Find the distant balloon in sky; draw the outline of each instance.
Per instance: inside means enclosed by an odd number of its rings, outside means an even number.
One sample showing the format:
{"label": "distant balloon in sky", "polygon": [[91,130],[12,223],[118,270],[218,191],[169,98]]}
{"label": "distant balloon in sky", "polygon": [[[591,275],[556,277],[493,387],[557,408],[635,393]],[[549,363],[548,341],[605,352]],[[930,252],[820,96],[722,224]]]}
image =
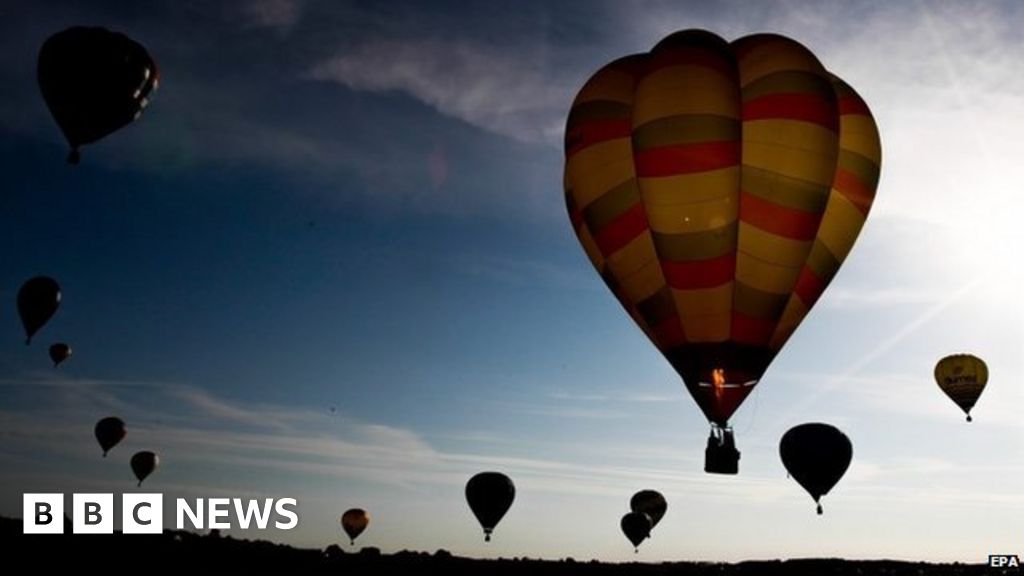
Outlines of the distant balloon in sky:
{"label": "distant balloon in sky", "polygon": [[80,147],[98,140],[138,118],[158,85],[158,70],[153,60],[143,46],[124,35],[101,28],[76,26],[52,35],[43,45],[38,56],[37,77],[44,100],[71,147],[68,163],[78,164]]}
{"label": "distant balloon in sky", "polygon": [[729,42],[706,30],[683,30],[665,37],[650,52],[623,57],[599,69],[579,90],[568,116],[565,133],[565,198],[570,220],[586,255],[620,303],[683,379],[685,386],[711,424],[712,438],[722,450],[709,450],[705,467],[708,472],[737,473],[738,457],[728,420],[765,374],[768,367],[835,276],[853,246],[872,205],[880,172],[881,148],[878,130],[867,105],[850,86],[828,71],[811,51],[791,38],[761,33]]}
{"label": "distant balloon in sky", "polygon": [[51,359],[56,367],[66,360],[71,357],[72,353],[71,347],[68,344],[60,342],[62,343],[55,343],[50,346],[48,352]]}
{"label": "distant balloon in sky", "polygon": [[852,444],[845,434],[833,426],[822,423],[807,423],[792,428],[785,433],[780,442],[779,450],[783,464],[792,477],[810,494],[817,504],[817,514],[823,514],[820,498],[831,490],[849,467],[852,456]]}
{"label": "distant balloon in sky", "polygon": [[120,442],[125,437],[126,433],[125,424],[120,418],[114,417],[106,417],[97,422],[94,431],[96,438],[100,445],[103,451],[103,456],[106,457],[108,451]]}
{"label": "distant balloon in sky", "polygon": [[19,314],[26,333],[26,344],[30,343],[33,336],[57,311],[62,298],[59,285],[54,279],[44,276],[36,276],[25,282],[20,289],[17,296],[17,305]]}
{"label": "distant balloon in sky", "polygon": [[967,422],[973,421],[970,412],[979,398],[988,381],[988,369],[986,363],[978,357],[968,354],[957,354],[945,357],[938,362],[934,371],[934,377],[941,390],[965,412]]}
{"label": "distant balloon in sky", "polygon": [[340,521],[343,528],[346,533],[350,538],[350,544],[354,545],[354,541],[365,529],[368,525],[369,521],[369,516],[366,511],[362,509],[354,508],[346,511],[342,516]]}
{"label": "distant balloon in sky", "polygon": [[633,511],[623,516],[620,522],[620,526],[623,532],[629,540],[634,546],[636,552],[638,552],[638,546],[644,539],[648,538],[653,525],[652,520],[648,515],[642,512]]}
{"label": "distant balloon in sky", "polygon": [[652,530],[658,524],[664,515],[667,509],[667,502],[662,494],[653,490],[643,490],[634,494],[630,501],[630,505],[631,511],[645,513],[650,518]]}
{"label": "distant balloon in sky", "polygon": [[138,486],[141,486],[142,482],[158,467],[160,461],[158,456],[154,453],[150,451],[140,451],[133,455],[130,462],[132,470],[138,480]]}
{"label": "distant balloon in sky", "polygon": [[466,497],[468,504],[484,530],[485,536],[485,541],[490,541],[492,531],[509,509],[515,497],[515,489],[514,485],[509,477],[499,472],[483,472],[475,475],[468,482],[465,489]]}

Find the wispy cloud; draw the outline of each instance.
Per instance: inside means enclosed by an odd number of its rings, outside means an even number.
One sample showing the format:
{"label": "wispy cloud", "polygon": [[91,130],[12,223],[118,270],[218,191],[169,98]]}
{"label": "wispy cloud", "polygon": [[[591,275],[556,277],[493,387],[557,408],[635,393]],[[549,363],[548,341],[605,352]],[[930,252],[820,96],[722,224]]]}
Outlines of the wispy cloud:
{"label": "wispy cloud", "polygon": [[555,142],[563,129],[563,117],[574,90],[567,82],[545,68],[545,51],[525,43],[512,49],[461,40],[418,38],[401,41],[383,40],[371,42],[316,64],[309,73],[312,78],[336,82],[352,89],[374,92],[400,91],[433,107],[441,113],[496,133],[531,142]]}
{"label": "wispy cloud", "polygon": [[487,278],[505,285],[522,286],[535,286],[540,285],[560,289],[569,289],[575,291],[602,292],[604,288],[588,263],[582,263],[583,255],[571,264],[537,259],[525,259],[499,255],[483,255],[476,252],[444,256],[444,262],[458,273],[469,276]]}
{"label": "wispy cloud", "polygon": [[248,26],[273,29],[281,33],[289,33],[298,22],[302,14],[304,4],[304,0],[247,0],[242,6],[243,21]]}
{"label": "wispy cloud", "polygon": [[[164,465],[179,468],[197,465],[234,468],[235,480],[261,470],[298,477],[344,478],[417,490],[419,485],[459,486],[473,472],[485,467],[504,470],[537,491],[559,494],[616,494],[640,482],[678,485],[721,496],[733,493],[705,485],[696,466],[693,474],[682,474],[674,467],[682,456],[672,451],[657,454],[666,467],[583,463],[586,458],[570,461],[544,457],[503,456],[438,450],[411,430],[346,418],[344,422],[308,410],[230,401],[202,390],[175,386],[152,386],[147,392],[161,409],[142,408],[128,396],[121,398],[132,443],[149,446],[164,455]],[[93,411],[90,395],[82,394],[37,404],[33,410],[0,411],[0,434],[14,443],[0,447],[0,459],[9,462],[37,462],[46,455],[68,462],[95,460],[97,450],[89,436],[93,422],[85,416]],[[605,461],[614,456],[624,462],[633,462],[645,451],[623,445],[617,453],[613,447],[603,446],[599,450]],[[188,488],[187,477],[171,472],[170,481]],[[581,446],[584,451],[597,448]],[[222,491],[227,487],[212,485]]]}
{"label": "wispy cloud", "polygon": [[827,298],[822,301],[822,306],[832,308],[865,308],[899,306],[911,304],[928,304],[940,301],[948,295],[945,291],[919,289],[915,288],[856,289],[844,286],[829,289]]}
{"label": "wispy cloud", "polygon": [[182,401],[196,412],[238,424],[263,428],[267,427],[282,431],[292,430],[292,424],[306,420],[312,415],[311,411],[293,410],[284,410],[272,407],[243,407],[218,398],[206,391],[198,388],[183,386],[177,386],[166,389],[168,395]]}
{"label": "wispy cloud", "polygon": [[678,402],[681,396],[677,395],[642,394],[603,393],[597,394],[583,394],[560,390],[551,392],[547,395],[552,399],[575,402],[597,402],[628,403],[649,403]]}

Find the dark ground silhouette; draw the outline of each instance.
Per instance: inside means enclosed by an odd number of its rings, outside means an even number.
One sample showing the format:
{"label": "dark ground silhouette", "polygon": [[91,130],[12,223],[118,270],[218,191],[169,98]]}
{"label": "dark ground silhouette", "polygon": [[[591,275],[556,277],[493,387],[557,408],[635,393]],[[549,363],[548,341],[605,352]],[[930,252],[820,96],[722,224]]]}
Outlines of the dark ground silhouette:
{"label": "dark ground silhouette", "polygon": [[456,557],[441,549],[433,553],[404,551],[386,556],[375,548],[364,548],[357,552],[346,552],[334,544],[323,550],[303,549],[269,542],[237,539],[227,536],[168,530],[161,535],[93,535],[71,534],[69,525],[63,535],[23,535],[21,519],[0,518],[0,540],[6,565],[51,572],[53,568],[70,567],[88,573],[101,570],[107,573],[180,573],[329,574],[383,574],[401,576],[409,574],[469,575],[573,575],[776,576],[930,576],[1022,574],[1019,568],[997,569],[981,564],[937,564],[879,560],[806,559],[738,562],[734,564],[697,562],[633,563],[612,564],[594,561],[511,559],[486,560]]}

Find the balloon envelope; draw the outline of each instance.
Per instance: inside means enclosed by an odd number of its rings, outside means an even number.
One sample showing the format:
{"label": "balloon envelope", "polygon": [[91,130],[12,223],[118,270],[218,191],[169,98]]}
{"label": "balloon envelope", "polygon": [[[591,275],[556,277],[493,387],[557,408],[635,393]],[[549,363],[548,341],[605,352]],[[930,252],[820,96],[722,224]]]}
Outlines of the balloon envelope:
{"label": "balloon envelope", "polygon": [[[782,462],[789,473],[812,497],[816,503],[838,482],[848,468],[852,458],[852,444],[845,434],[833,426],[822,423],[808,423],[796,426],[787,431],[781,439],[779,449]],[[817,511],[821,514],[822,510],[819,502]]]}
{"label": "balloon envelope", "polygon": [[646,513],[633,511],[623,516],[620,522],[620,526],[623,532],[636,549],[643,540],[649,536],[652,525],[652,520]]}
{"label": "balloon envelope", "polygon": [[72,349],[67,343],[55,343],[50,346],[48,352],[50,357],[53,362],[55,367],[59,365],[72,355]]}
{"label": "balloon envelope", "polygon": [[350,543],[354,545],[354,541],[365,529],[369,522],[369,516],[366,511],[362,509],[354,508],[346,511],[342,516],[340,521],[343,528],[346,533],[350,538]]}
{"label": "balloon envelope", "polygon": [[881,149],[877,128],[866,104],[849,85],[829,72],[807,48],[783,35],[759,34],[729,42],[705,30],[686,30],[669,35],[647,53],[626,56],[598,70],[579,91],[566,121],[564,194],[571,223],[591,263],[628,313],[674,368],[709,421],[723,427],[828,286],[851,249],[871,208],[880,171]]}
{"label": "balloon envelope", "polygon": [[667,509],[667,502],[662,494],[653,490],[642,490],[633,495],[630,501],[630,505],[631,511],[645,513],[650,518],[652,530],[658,524],[664,515]]}
{"label": "balloon envelope", "polygon": [[101,28],[80,26],[66,29],[48,38],[40,50],[37,69],[38,82],[44,99],[72,149],[69,162],[78,163],[78,147],[98,140],[138,118],[158,84],[158,73],[155,63],[143,46],[124,35]]}
{"label": "balloon envelope", "polygon": [[57,311],[62,297],[59,285],[54,279],[46,276],[37,276],[26,281],[19,290],[17,297],[17,304],[19,315],[26,333],[26,343],[30,343],[33,336]]}
{"label": "balloon envelope", "polygon": [[988,381],[988,369],[986,363],[978,357],[968,354],[957,354],[945,357],[937,363],[934,372],[935,379],[941,390],[965,412],[968,421],[972,420],[970,412],[979,398]]}
{"label": "balloon envelope", "polygon": [[465,493],[468,504],[484,530],[485,536],[485,541],[490,541],[490,535],[495,527],[509,509],[515,497],[515,489],[514,485],[509,477],[499,472],[483,472],[475,475],[467,482]]}
{"label": "balloon envelope", "polygon": [[150,475],[159,465],[159,457],[154,453],[150,451],[141,451],[133,455],[130,462],[133,472],[138,480],[138,485],[141,486],[142,481]]}
{"label": "balloon envelope", "polygon": [[103,456],[106,457],[108,451],[121,441],[125,437],[126,433],[125,424],[120,418],[114,417],[106,417],[97,422],[94,431],[96,438],[100,445],[103,451]]}

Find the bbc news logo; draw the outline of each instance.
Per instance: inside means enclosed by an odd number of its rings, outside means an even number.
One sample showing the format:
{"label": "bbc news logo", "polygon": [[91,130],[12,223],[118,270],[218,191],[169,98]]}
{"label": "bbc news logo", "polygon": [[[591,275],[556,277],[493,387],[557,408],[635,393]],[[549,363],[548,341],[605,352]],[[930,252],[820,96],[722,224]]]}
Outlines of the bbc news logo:
{"label": "bbc news logo", "polygon": [[1018,555],[989,555],[989,567],[1006,568],[1020,568],[1020,561]]}
{"label": "bbc news logo", "polygon": [[[175,506],[176,529],[229,529],[233,528],[266,530],[269,526],[281,530],[290,530],[298,526],[297,501],[293,498],[246,500],[235,498],[196,498],[193,504],[183,498],[177,498]],[[77,534],[112,534],[114,530],[114,493],[74,493],[72,497],[72,533]],[[126,534],[160,534],[163,530],[163,495],[159,493],[121,494],[121,531]],[[64,493],[34,493],[23,495],[23,534],[64,534]]]}

